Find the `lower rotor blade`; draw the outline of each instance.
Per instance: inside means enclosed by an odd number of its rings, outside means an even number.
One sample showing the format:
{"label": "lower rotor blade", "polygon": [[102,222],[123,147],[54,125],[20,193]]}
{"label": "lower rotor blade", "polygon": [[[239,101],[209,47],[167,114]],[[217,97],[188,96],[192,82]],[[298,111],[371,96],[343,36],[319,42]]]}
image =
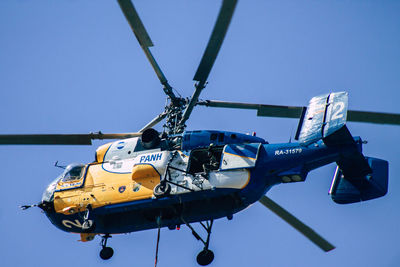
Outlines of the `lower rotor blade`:
{"label": "lower rotor blade", "polygon": [[383,124],[400,125],[400,114],[371,112],[349,110],[347,116],[347,120],[350,121],[359,122],[363,122],[379,124]]}
{"label": "lower rotor blade", "polygon": [[122,139],[134,137],[141,136],[141,133],[130,133],[108,134],[99,133],[81,134],[29,134],[7,135],[0,135],[0,145],[90,145],[92,144],[91,140],[116,139]]}
{"label": "lower rotor blade", "polygon": [[157,124],[161,121],[166,117],[167,113],[162,113],[156,117],[141,129],[138,131],[141,133],[146,130],[146,129],[151,128]]}
{"label": "lower rotor blade", "polygon": [[205,101],[200,101],[196,104],[199,105],[210,107],[230,108],[245,109],[253,109],[258,110],[258,109],[260,106],[260,104],[241,103],[237,102],[232,102],[213,100],[203,100]]}
{"label": "lower rotor blade", "polygon": [[220,101],[212,100],[208,100],[202,101],[196,104],[211,107],[227,108],[246,109],[252,109],[257,110],[257,116],[277,117],[292,118],[300,118],[302,111],[303,107],[293,106],[272,105],[256,104],[247,103],[233,102]]}
{"label": "lower rotor blade", "polygon": [[[302,111],[306,107],[296,106],[270,105],[248,103],[232,102],[221,101],[213,100],[206,100],[196,103],[199,105],[210,107],[226,108],[247,109],[252,109],[257,110],[257,116],[266,117],[296,118],[300,118]],[[359,122],[379,124],[400,125],[400,114],[390,113],[372,112],[362,111],[348,110],[347,120],[353,122]]]}
{"label": "lower rotor blade", "polygon": [[71,134],[67,135],[59,134],[35,134],[31,135],[0,135],[0,144],[7,145],[91,145],[91,138],[86,134]]}
{"label": "lower rotor blade", "polygon": [[265,206],[297,230],[319,247],[326,252],[334,249],[335,247],[330,243],[318,234],[312,229],[306,225],[287,211],[280,206],[269,198],[263,195],[259,201]]}

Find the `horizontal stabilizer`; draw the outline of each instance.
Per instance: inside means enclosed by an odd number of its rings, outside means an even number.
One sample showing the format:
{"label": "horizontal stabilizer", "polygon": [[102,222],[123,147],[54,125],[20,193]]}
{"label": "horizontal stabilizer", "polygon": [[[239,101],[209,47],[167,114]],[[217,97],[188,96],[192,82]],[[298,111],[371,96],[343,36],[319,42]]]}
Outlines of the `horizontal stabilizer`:
{"label": "horizontal stabilizer", "polygon": [[[388,163],[387,161],[375,158],[366,157],[364,160],[367,162],[368,166],[371,170],[371,173],[365,175],[356,173],[355,171],[349,171],[345,172],[340,165],[337,167],[329,193],[335,202],[341,204],[346,204],[369,200],[381,197],[387,194],[388,186]],[[357,166],[351,166],[350,164],[344,168],[351,168],[355,170],[360,168]]]}

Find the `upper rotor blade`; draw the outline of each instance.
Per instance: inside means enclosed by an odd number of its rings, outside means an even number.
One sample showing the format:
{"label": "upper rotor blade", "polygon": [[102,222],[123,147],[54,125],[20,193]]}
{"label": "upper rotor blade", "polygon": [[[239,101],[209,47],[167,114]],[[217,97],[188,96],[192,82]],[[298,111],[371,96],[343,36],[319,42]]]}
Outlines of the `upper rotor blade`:
{"label": "upper rotor blade", "polygon": [[223,41],[230,23],[235,7],[237,3],[237,0],[224,0],[221,8],[215,25],[207,46],[193,80],[198,81],[201,83],[205,83],[208,77],[212,67],[214,63]]}
{"label": "upper rotor blade", "polygon": [[202,57],[201,61],[193,79],[198,82],[195,86],[196,88],[184,112],[181,121],[179,122],[182,126],[189,117],[194,107],[198,101],[198,98],[202,90],[204,89],[207,79],[220,49],[225,36],[235,9],[238,0],[224,0],[219,13],[217,20],[205,51]]}
{"label": "upper rotor blade", "polygon": [[118,0],[119,5],[132,29],[140,45],[144,47],[152,47],[153,45],[152,41],[149,36],[138,14],[131,1],[132,0]]}
{"label": "upper rotor blade", "polygon": [[130,0],[118,0],[119,5],[136,37],[145,54],[153,68],[162,85],[164,85],[164,91],[171,99],[175,104],[176,100],[176,97],[172,90],[172,88],[169,84],[166,78],[158,64],[149,49],[153,44],[134,6]]}
{"label": "upper rotor blade", "polygon": [[90,145],[92,144],[91,140],[114,139],[122,139],[134,137],[141,136],[141,133],[130,133],[108,134],[104,134],[100,132],[99,133],[81,134],[29,134],[7,135],[0,135],[0,145]]}
{"label": "upper rotor blade", "polygon": [[293,227],[305,236],[324,251],[327,252],[336,248],[330,243],[318,234],[312,229],[306,225],[287,211],[280,206],[269,198],[263,195],[259,201],[266,207],[276,214]]}
{"label": "upper rotor blade", "polygon": [[[257,110],[257,116],[271,117],[294,118],[300,118],[302,111],[305,107],[297,106],[270,105],[258,104],[231,102],[211,100],[207,100],[196,103],[200,105],[211,107],[229,108],[246,109],[252,109]],[[388,113],[372,112],[348,110],[347,121],[358,122],[362,122],[379,124],[383,124],[400,125],[400,114]]]}

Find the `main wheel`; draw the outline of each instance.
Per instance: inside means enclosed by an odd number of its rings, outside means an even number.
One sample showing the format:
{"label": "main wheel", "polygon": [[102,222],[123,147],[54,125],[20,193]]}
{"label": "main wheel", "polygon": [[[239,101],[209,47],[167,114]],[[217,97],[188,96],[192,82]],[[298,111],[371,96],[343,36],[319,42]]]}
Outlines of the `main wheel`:
{"label": "main wheel", "polygon": [[199,265],[204,266],[208,265],[209,264],[213,261],[214,257],[214,253],[211,250],[205,249],[204,250],[200,252],[197,256],[197,261]]}
{"label": "main wheel", "polygon": [[155,197],[161,197],[167,195],[171,192],[171,188],[170,184],[166,183],[166,184],[162,186],[161,183],[157,185],[156,185],[153,191]]}
{"label": "main wheel", "polygon": [[113,255],[114,252],[112,248],[110,247],[105,247],[100,251],[100,255],[101,259],[106,260],[110,259]]}

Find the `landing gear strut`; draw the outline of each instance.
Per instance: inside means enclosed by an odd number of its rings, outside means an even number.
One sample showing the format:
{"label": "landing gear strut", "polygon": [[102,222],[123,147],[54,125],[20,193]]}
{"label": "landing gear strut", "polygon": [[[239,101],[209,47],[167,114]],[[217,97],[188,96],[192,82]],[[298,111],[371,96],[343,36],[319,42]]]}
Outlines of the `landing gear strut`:
{"label": "landing gear strut", "polygon": [[205,242],[189,223],[185,222],[182,218],[182,220],[192,231],[193,236],[204,244],[204,247],[202,251],[198,254],[196,259],[197,259],[198,264],[202,266],[205,266],[209,264],[213,261],[214,257],[214,253],[210,250],[208,249],[209,245],[211,231],[213,223],[213,220],[207,221],[205,225],[202,221],[200,223],[206,231],[207,233],[207,237]]}
{"label": "landing gear strut", "polygon": [[110,259],[113,255],[114,252],[112,248],[111,247],[107,247],[107,239],[111,237],[111,235],[109,234],[104,234],[106,235],[102,236],[101,247],[102,245],[102,250],[100,251],[100,255],[101,259],[106,260]]}

